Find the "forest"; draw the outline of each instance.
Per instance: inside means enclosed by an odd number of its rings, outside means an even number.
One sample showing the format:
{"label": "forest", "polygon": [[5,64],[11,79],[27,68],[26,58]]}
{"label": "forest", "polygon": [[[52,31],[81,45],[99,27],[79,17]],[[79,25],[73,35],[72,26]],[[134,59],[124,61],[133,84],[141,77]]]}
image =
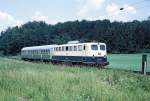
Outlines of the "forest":
{"label": "forest", "polygon": [[21,48],[29,46],[49,45],[50,44],[62,44],[72,40],[78,40],[86,42],[92,41],[105,42],[107,45],[107,51],[110,53],[129,53],[146,52],[150,52],[150,20],[139,21],[135,20],[131,22],[120,22],[116,21],[112,22],[109,20],[102,20],[90,21],[84,20],[80,21],[76,20],[77,21],[70,21],[62,23],[58,23],[54,25],[48,24],[44,22],[40,21],[40,22],[35,21],[31,22],[28,22],[21,26],[19,26],[13,27],[1,32],[0,37],[0,54],[9,55],[16,55],[20,53]]}

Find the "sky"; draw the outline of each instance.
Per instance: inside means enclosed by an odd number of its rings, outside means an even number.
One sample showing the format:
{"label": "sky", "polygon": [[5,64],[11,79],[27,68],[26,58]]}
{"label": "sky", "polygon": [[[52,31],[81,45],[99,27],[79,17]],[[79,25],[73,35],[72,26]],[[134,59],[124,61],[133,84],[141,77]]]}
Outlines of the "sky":
{"label": "sky", "polygon": [[[9,27],[18,26],[20,26],[29,21],[44,21],[49,24],[55,24],[59,22],[73,21],[76,20],[83,20],[83,19],[92,21],[97,20],[109,19],[111,21],[121,21],[125,22],[134,20],[138,20],[143,21],[141,20],[146,20],[149,15],[150,17],[150,0],[0,0],[0,32],[3,31]],[[120,8],[125,8],[121,12]]]}

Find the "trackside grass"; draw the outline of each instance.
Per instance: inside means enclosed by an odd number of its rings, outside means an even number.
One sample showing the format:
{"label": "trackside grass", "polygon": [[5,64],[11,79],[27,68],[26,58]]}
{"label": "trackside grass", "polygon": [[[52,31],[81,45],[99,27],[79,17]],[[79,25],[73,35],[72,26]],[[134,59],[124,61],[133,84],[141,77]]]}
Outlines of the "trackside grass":
{"label": "trackside grass", "polygon": [[72,67],[60,65],[55,65],[39,63],[33,63],[4,58],[0,58],[0,101],[149,101],[150,99],[150,77],[126,71],[107,69],[101,69],[101,70],[94,68],[88,68],[83,66],[81,67],[76,66]]}

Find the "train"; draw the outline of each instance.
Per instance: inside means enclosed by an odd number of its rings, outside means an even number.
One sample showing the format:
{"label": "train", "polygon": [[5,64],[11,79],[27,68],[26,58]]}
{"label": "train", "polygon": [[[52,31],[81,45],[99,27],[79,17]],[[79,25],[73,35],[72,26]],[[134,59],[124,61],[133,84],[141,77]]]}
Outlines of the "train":
{"label": "train", "polygon": [[24,60],[37,60],[48,61],[52,63],[63,63],[80,64],[94,65],[99,66],[104,66],[109,65],[109,62],[107,60],[107,50],[106,45],[105,43],[97,42],[89,42],[71,41],[67,42],[69,43],[58,45],[47,45],[41,46],[25,47],[21,49],[21,58]]}

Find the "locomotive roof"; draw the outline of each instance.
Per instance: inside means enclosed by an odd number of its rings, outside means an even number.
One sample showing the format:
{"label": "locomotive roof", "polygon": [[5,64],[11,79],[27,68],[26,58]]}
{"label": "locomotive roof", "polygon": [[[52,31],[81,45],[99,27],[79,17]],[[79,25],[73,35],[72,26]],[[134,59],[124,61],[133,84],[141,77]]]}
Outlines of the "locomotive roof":
{"label": "locomotive roof", "polygon": [[68,46],[74,45],[78,45],[87,44],[91,45],[92,44],[97,44],[97,43],[101,44],[105,44],[106,43],[98,42],[88,42],[84,43],[75,43],[71,44],[73,43],[67,44],[62,44],[63,46],[70,45]]}

